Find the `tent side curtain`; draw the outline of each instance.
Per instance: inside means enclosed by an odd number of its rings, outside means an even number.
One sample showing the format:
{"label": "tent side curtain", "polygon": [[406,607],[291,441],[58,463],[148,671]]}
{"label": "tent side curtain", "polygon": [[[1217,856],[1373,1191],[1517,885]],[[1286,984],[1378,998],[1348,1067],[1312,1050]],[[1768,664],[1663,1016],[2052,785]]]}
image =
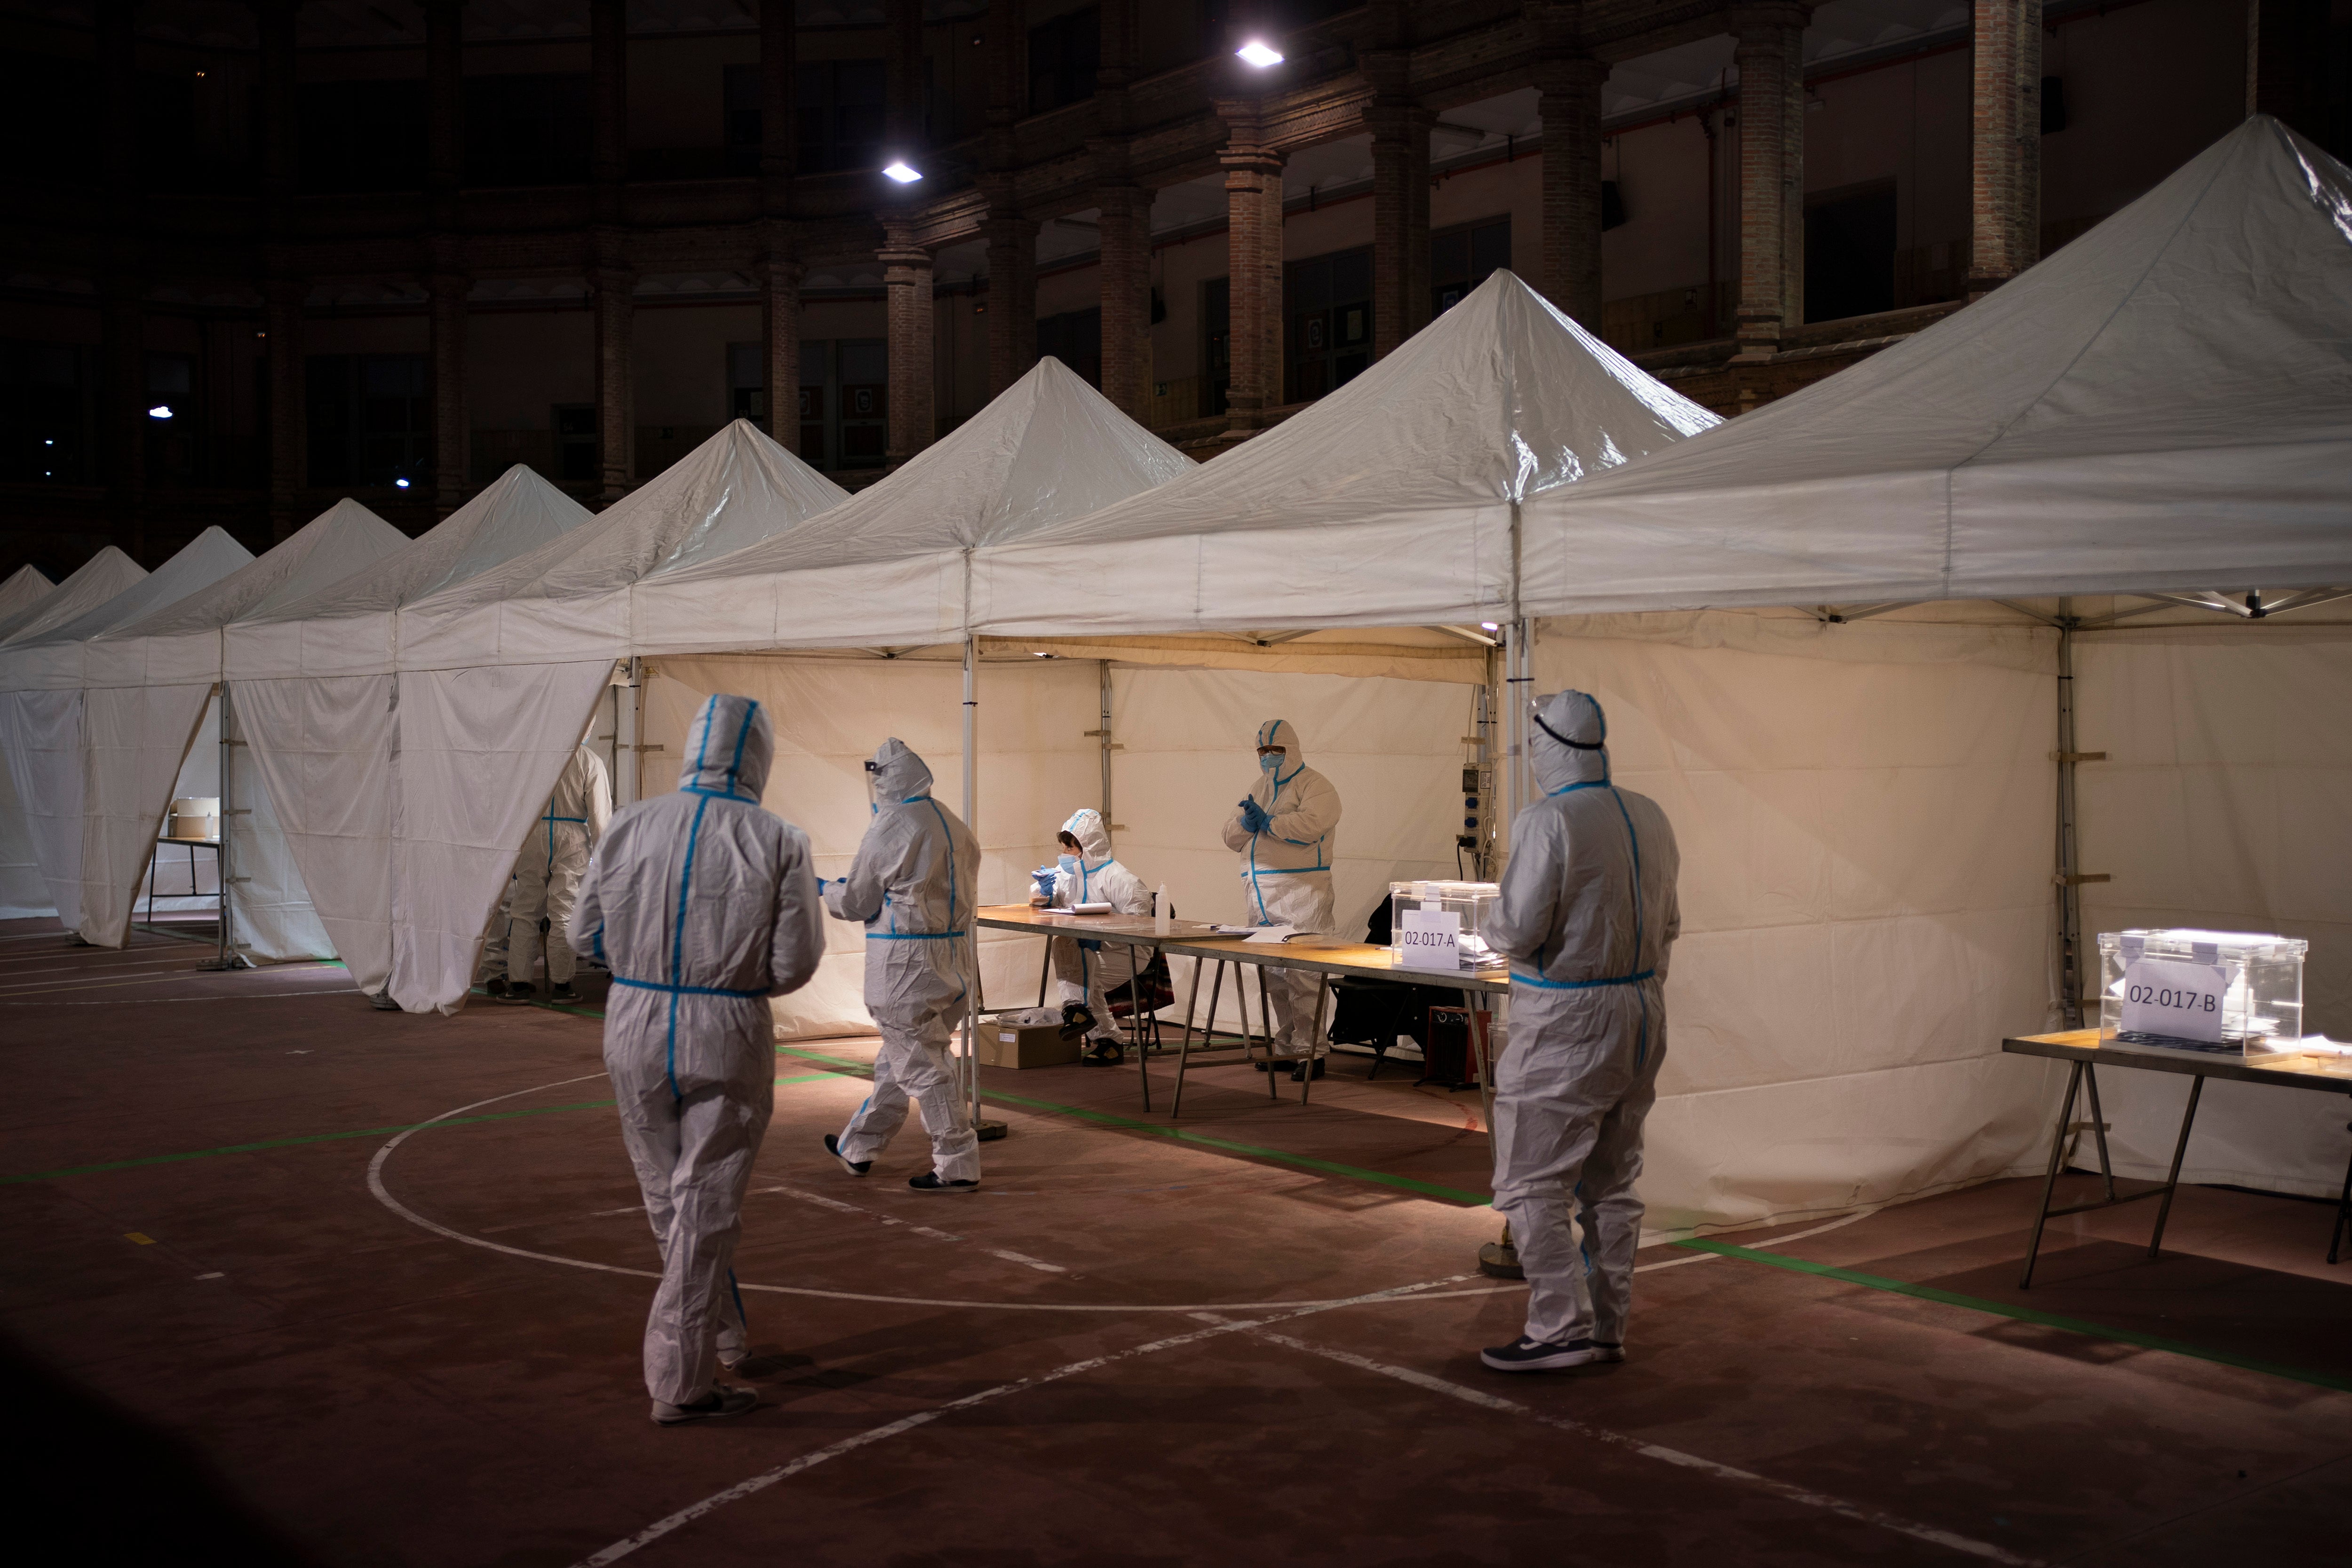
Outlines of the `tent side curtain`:
{"label": "tent side curtain", "polygon": [[86,771],[82,746],[84,694],[77,688],[0,693],[0,743],[13,788],[23,810],[26,833],[51,905],[68,930],[78,930],[82,921],[82,810]]}
{"label": "tent side curtain", "polygon": [[497,907],[524,832],[537,816],[593,717],[593,703],[612,679],[612,659],[564,664],[404,672],[397,677],[398,748],[392,821],[392,922],[397,939],[393,956],[391,995],[405,1011],[457,1010],[470,987],[487,923]]}

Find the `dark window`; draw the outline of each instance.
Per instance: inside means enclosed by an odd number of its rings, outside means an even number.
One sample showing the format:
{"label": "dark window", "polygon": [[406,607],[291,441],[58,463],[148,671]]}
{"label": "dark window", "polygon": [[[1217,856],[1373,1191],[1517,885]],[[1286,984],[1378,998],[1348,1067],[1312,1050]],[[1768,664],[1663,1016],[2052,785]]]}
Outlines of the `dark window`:
{"label": "dark window", "polygon": [[1231,374],[1230,346],[1230,290],[1227,277],[1205,281],[1202,286],[1202,374],[1198,416],[1210,417],[1226,413]]}
{"label": "dark window", "polygon": [[85,484],[96,481],[98,350],[93,347],[42,342],[0,341],[0,481],[32,484]]}
{"label": "dark window", "polygon": [[1284,401],[1291,402],[1312,401],[1346,383],[1370,365],[1372,346],[1371,248],[1367,246],[1287,264],[1285,269],[1286,350],[1287,361]]}
{"label": "dark window", "polygon": [[1098,308],[1038,319],[1036,325],[1036,340],[1039,356],[1051,355],[1099,390],[1101,382],[1101,311]]}
{"label": "dark window", "polygon": [[804,172],[878,168],[886,126],[887,90],[884,62],[868,59],[800,63],[797,73],[798,164]]}
{"label": "dark window", "polygon": [[404,478],[414,486],[430,476],[431,418],[426,356],[420,355],[316,355],[305,361],[310,485],[328,487],[392,487]]}
{"label": "dark window", "polygon": [[836,470],[879,467],[887,458],[887,352],[883,340],[805,340],[801,344],[801,456],[812,465]]}
{"label": "dark window", "polygon": [[1094,96],[1097,76],[1099,62],[1100,20],[1098,8],[1090,7],[1050,19],[1029,29],[1029,70],[1030,112],[1040,113]]}
{"label": "dark window", "polygon": [[427,130],[425,83],[421,78],[302,83],[298,87],[299,163],[300,186],[313,192],[370,192],[422,188],[425,182]]}
{"label": "dark window", "polygon": [[1895,184],[1889,183],[1809,202],[1805,212],[1804,258],[1805,319],[1809,321],[1831,320],[1894,309],[1894,270],[1897,219],[1897,198]]}
{"label": "dark window", "polygon": [[556,405],[551,412],[555,437],[558,479],[570,483],[594,483],[598,478],[598,430],[593,404]]}
{"label": "dark window", "polygon": [[1433,315],[1443,313],[1480,284],[1495,270],[1509,267],[1511,257],[1511,223],[1507,215],[1452,228],[1431,235],[1431,269]]}
{"label": "dark window", "polygon": [[2044,76],[2040,78],[2040,131],[2045,135],[2063,132],[2068,126],[2063,78],[2057,76]]}
{"label": "dark window", "polygon": [[[586,72],[468,77],[464,79],[466,182],[477,187],[585,183],[589,177],[593,129],[592,78]],[[424,146],[421,131],[415,145]]]}
{"label": "dark window", "polygon": [[758,65],[731,65],[724,67],[723,108],[727,171],[731,173],[753,173],[759,172],[763,131],[761,72]]}

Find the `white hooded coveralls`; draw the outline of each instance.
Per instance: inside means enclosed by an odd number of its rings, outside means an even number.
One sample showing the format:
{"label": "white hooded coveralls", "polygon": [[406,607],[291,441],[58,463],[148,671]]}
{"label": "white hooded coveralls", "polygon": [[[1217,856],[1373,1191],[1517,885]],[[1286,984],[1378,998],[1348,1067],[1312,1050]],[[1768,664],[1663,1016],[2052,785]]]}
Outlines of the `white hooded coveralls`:
{"label": "white hooded coveralls", "polygon": [[730,1272],[745,1186],[773,1107],[774,1045],[770,998],[800,988],[814,974],[825,947],[824,926],[807,835],[758,804],[773,750],[769,715],[751,698],[722,695],[707,699],[689,729],[679,791],[632,804],[614,816],[583,875],[570,940],[580,952],[595,952],[614,972],[604,1029],[604,1060],[616,1093],[624,1145],[635,1167],[664,1263],[643,1342],[645,1375],[654,1400],[684,1406],[711,1392],[719,1351],[740,1354],[745,1330]]}
{"label": "white hooded coveralls", "polygon": [[949,1045],[970,988],[971,935],[980,863],[978,842],[961,819],[931,798],[932,773],[919,757],[894,737],[884,743],[868,765],[875,816],[845,879],[823,884],[824,904],[834,917],[866,926],[865,999],[881,1035],[871,1094],[852,1115],[838,1140],[840,1156],[856,1163],[876,1158],[905,1123],[909,1099],[919,1105],[932,1145],[933,1171],[941,1181],[979,1180],[978,1141]]}
{"label": "white hooded coveralls", "polygon": [[[1334,927],[1335,902],[1331,873],[1341,801],[1329,781],[1304,763],[1302,744],[1289,721],[1276,719],[1259,727],[1256,747],[1283,747],[1286,753],[1277,770],[1261,770],[1248,793],[1273,818],[1268,826],[1254,834],[1237,809],[1223,828],[1223,842],[1241,855],[1246,920],[1259,925],[1291,925],[1300,932],[1330,933]],[[1316,1023],[1322,1010],[1323,978],[1311,973],[1269,968],[1264,975],[1276,1018],[1273,1055],[1290,1057],[1321,1056],[1327,1050],[1325,1031]]]}
{"label": "white hooded coveralls", "polygon": [[1643,1131],[1667,1044],[1663,988],[1678,928],[1678,852],[1671,826],[1656,802],[1609,782],[1605,717],[1593,697],[1570,690],[1540,701],[1529,754],[1542,799],[1518,813],[1488,939],[1511,960],[1509,1035],[1494,1085],[1495,1207],[1506,1215],[1530,1291],[1525,1334],[1540,1342],[1622,1344],[1643,1207],[1634,1189],[1642,1167]]}
{"label": "white hooded coveralls", "polygon": [[[1075,812],[1060,828],[1079,841],[1075,868],[1058,870],[1050,907],[1068,910],[1083,903],[1109,903],[1120,915],[1141,916],[1153,914],[1153,894],[1135,873],[1111,856],[1108,832],[1099,811],[1088,808]],[[1049,944],[1063,1002],[1085,1001],[1097,1020],[1090,1038],[1117,1039],[1108,992],[1128,984],[1133,976],[1139,949],[1112,941],[1055,936]]]}
{"label": "white hooded coveralls", "polygon": [[570,983],[575,972],[574,953],[566,937],[580,883],[593,843],[603,836],[612,814],[610,779],[602,758],[584,743],[574,749],[541,815],[526,836],[517,858],[509,892],[506,974],[512,982],[530,983],[539,954],[540,919],[548,919],[547,977],[550,986]]}

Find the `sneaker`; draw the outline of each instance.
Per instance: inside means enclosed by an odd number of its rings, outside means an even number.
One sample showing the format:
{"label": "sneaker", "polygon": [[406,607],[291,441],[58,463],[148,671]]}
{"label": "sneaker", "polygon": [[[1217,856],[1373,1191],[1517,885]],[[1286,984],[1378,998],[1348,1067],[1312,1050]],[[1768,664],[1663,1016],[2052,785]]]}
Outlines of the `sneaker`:
{"label": "sneaker", "polygon": [[486,996],[492,999],[503,999],[507,997],[509,988],[509,982],[505,977],[492,977],[484,983],[483,989]]}
{"label": "sneaker", "polygon": [[751,1411],[758,1403],[757,1391],[748,1387],[720,1385],[702,1399],[685,1406],[677,1406],[657,1401],[652,1403],[652,1419],[658,1425],[674,1426],[701,1420],[738,1416]]}
{"label": "sneaker", "polygon": [[854,1162],[840,1153],[837,1134],[828,1134],[824,1135],[823,1142],[825,1150],[839,1161],[842,1166],[854,1176],[865,1176],[870,1170],[873,1161]]}
{"label": "sneaker", "polygon": [[[1310,1068],[1307,1062],[1300,1061],[1290,1068],[1289,1076],[1293,1082],[1307,1082],[1310,1076]],[[1311,1078],[1319,1080],[1326,1076],[1326,1060],[1318,1057],[1313,1060],[1311,1065]]]}
{"label": "sneaker", "polygon": [[389,996],[388,990],[369,995],[368,999],[372,1008],[377,1010],[401,1010],[399,1003]]}
{"label": "sneaker", "polygon": [[534,988],[530,982],[511,982],[497,999],[509,1003],[528,1003],[533,1000]]}
{"label": "sneaker", "polygon": [[577,1003],[582,999],[580,994],[570,982],[555,984],[551,990],[549,999],[555,1003]]}
{"label": "sneaker", "polygon": [[1537,1372],[1571,1369],[1602,1359],[1602,1353],[1586,1337],[1561,1343],[1548,1343],[1523,1336],[1509,1344],[1481,1351],[1480,1359],[1487,1368],[1503,1372]]}
{"label": "sneaker", "polygon": [[981,1183],[977,1180],[941,1180],[935,1172],[927,1172],[909,1180],[908,1186],[918,1192],[934,1194],[954,1194],[977,1191]]}
{"label": "sneaker", "polygon": [[1610,1344],[1596,1341],[1592,1343],[1595,1362],[1601,1364],[1622,1364],[1627,1359],[1623,1344]]}

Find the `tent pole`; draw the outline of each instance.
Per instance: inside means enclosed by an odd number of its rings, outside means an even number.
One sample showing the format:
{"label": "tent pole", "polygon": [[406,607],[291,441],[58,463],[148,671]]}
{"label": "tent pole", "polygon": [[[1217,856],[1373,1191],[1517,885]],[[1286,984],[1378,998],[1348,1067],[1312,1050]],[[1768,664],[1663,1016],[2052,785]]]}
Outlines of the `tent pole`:
{"label": "tent pole", "polygon": [[[965,823],[978,843],[980,836],[977,805],[977,640],[971,628],[972,553],[965,550],[965,602],[963,652],[962,808]],[[1007,1135],[1006,1124],[982,1120],[978,1076],[977,1046],[982,992],[979,928],[977,924],[978,889],[972,892],[972,923],[969,930],[970,976],[963,1022],[965,1066],[969,1089],[971,1119],[978,1138],[986,1142]]]}
{"label": "tent pole", "polygon": [[2063,1027],[2072,1030],[2083,1027],[2083,959],[2076,783],[2078,760],[2073,661],[2076,622],[2070,598],[2059,600],[2056,694],[2057,706],[2056,878],[2059,900],[2058,965]]}
{"label": "tent pole", "polygon": [[234,970],[249,967],[236,951],[234,935],[234,887],[241,879],[236,875],[234,851],[234,824],[236,816],[245,813],[236,809],[234,795],[234,748],[241,743],[234,738],[232,705],[228,683],[225,679],[216,685],[219,706],[216,724],[219,752],[219,846],[216,852],[216,872],[219,888],[218,945],[215,958],[198,966],[206,970]]}
{"label": "tent pole", "polygon": [[[1101,811],[1107,834],[1113,831],[1112,727],[1112,681],[1110,662],[1107,659],[1098,662],[1099,674],[1099,724],[1101,785]],[[1117,851],[1113,838],[1113,854]]]}

